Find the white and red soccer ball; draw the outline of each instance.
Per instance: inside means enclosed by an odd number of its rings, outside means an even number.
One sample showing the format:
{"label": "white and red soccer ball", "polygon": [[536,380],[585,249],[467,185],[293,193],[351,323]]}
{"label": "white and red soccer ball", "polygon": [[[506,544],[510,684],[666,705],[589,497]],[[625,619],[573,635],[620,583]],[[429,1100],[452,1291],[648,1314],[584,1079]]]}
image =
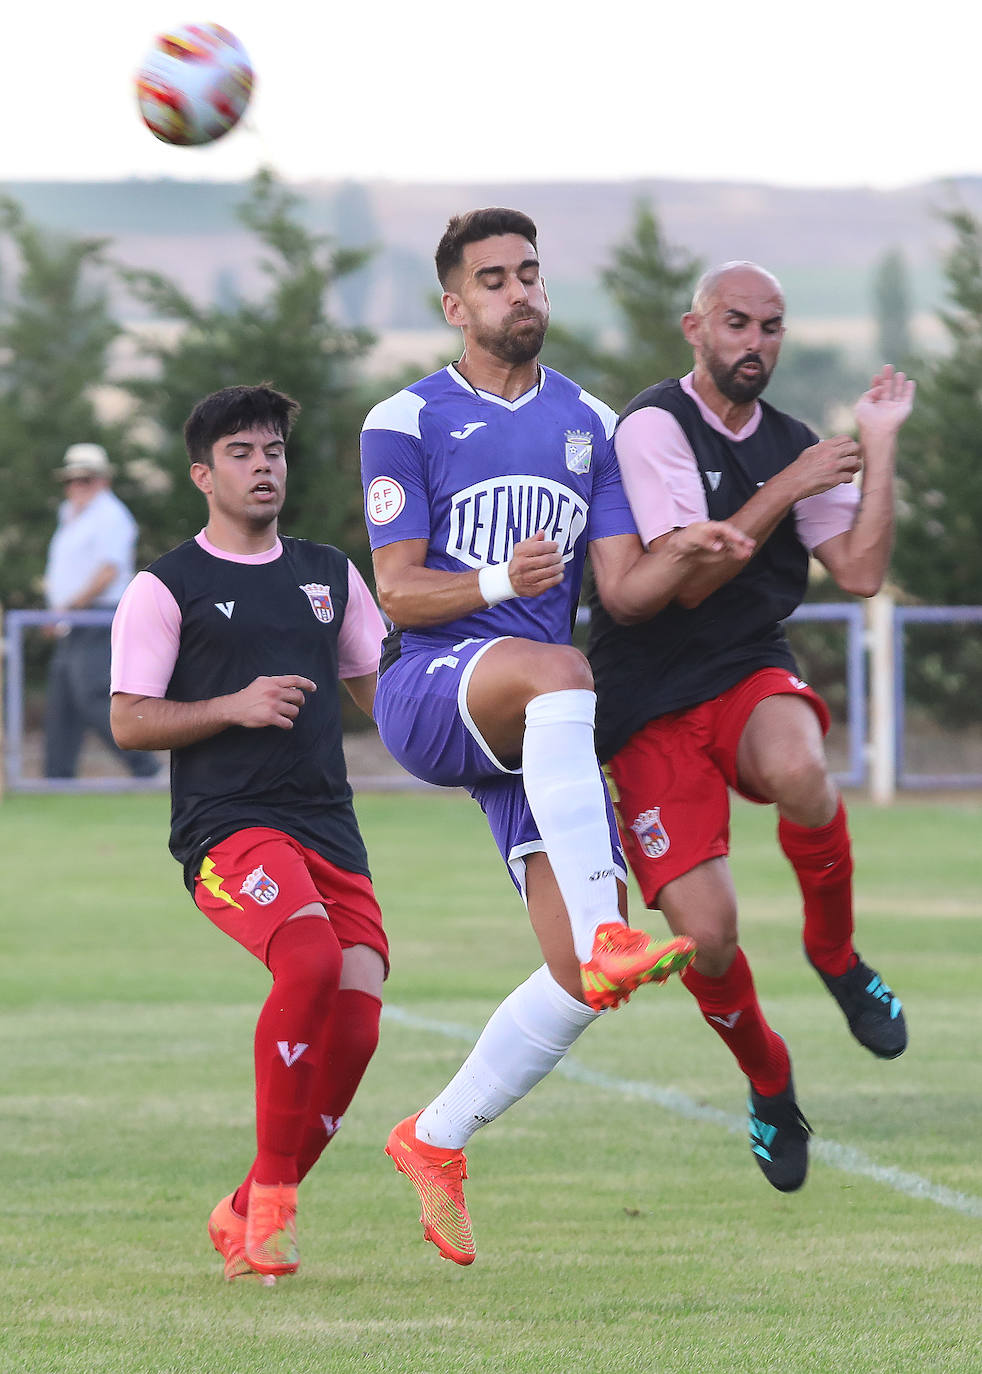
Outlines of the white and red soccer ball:
{"label": "white and red soccer ball", "polygon": [[135,79],[140,114],[150,131],[165,143],[182,146],[207,144],[219,139],[238,123],[249,102],[253,86],[253,71],[247,52],[235,35],[220,25],[208,22],[182,25],[159,35],[142,63]]}

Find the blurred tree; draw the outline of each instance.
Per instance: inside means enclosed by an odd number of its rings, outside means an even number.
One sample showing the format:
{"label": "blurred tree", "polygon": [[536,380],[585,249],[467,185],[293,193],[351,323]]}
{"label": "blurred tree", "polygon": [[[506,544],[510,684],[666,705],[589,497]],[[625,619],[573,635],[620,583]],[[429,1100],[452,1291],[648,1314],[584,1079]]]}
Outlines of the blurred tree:
{"label": "blurred tree", "polygon": [[334,210],[337,240],[340,247],[366,250],[360,267],[342,275],[338,282],[337,291],[345,322],[354,325],[363,325],[367,323],[374,282],[374,258],[379,231],[372,199],[363,184],[348,180],[340,185],[334,197]]}
{"label": "blurred tree", "polygon": [[[982,367],[982,223],[966,210],[959,209],[943,214],[955,237],[943,263],[950,305],[937,313],[949,337],[949,350],[941,356],[922,360],[916,369],[918,392],[913,414],[901,432],[899,454],[899,512],[897,544],[893,565],[895,577],[907,595],[927,604],[982,604]],[[941,723],[978,722],[978,686],[982,673],[982,637],[974,630],[960,633],[949,628],[919,627],[910,637],[908,686],[914,700],[923,703]]]}
{"label": "blurred tree", "polygon": [[[703,265],[687,252],[666,242],[654,209],[647,203],[638,204],[629,238],[615,247],[611,264],[601,273],[601,283],[614,306],[618,320],[616,347],[605,347],[589,336],[553,322],[546,343],[543,361],[572,377],[618,410],[640,391],[664,378],[684,376],[692,368],[692,355],[679,327],[682,315],[689,309],[693,290]],[[812,345],[790,341],[783,346],[780,364],[767,390],[768,401],[823,431],[833,426],[836,410],[851,403],[867,385],[867,379],[851,366],[841,350],[832,345]]]}
{"label": "blurred tree", "polygon": [[46,548],[54,527],[60,490],[52,475],[70,442],[99,441],[118,459],[118,432],[98,420],[93,399],[94,390],[105,378],[110,347],[120,331],[111,314],[100,268],[104,261],[104,240],[76,239],[45,232],[29,222],[16,201],[0,197],[0,235],[9,245],[12,264],[0,312],[0,478],[5,494],[0,525],[0,603],[10,608],[39,604]]}
{"label": "blurred tree", "polygon": [[571,331],[557,323],[551,325],[543,356],[546,363],[567,374],[616,409],[620,409],[641,390],[665,378],[681,376],[691,369],[691,354],[681,334],[679,322],[691,302],[692,292],[702,264],[683,250],[666,243],[658,219],[650,203],[639,203],[629,237],[614,248],[611,264],[601,272],[601,283],[616,308],[619,321],[617,348],[606,348],[584,333]]}
{"label": "blurred tree", "polygon": [[982,223],[965,210],[955,210],[943,216],[956,235],[944,263],[950,306],[938,312],[950,340],[950,351],[938,357],[922,360],[918,368],[918,393],[914,411],[901,433],[899,466],[901,506],[894,570],[904,589],[922,601],[943,604],[975,604],[982,601],[982,475]]}
{"label": "blurred tree", "polygon": [[[355,366],[375,340],[366,329],[340,327],[330,313],[330,297],[338,281],[363,266],[368,250],[336,247],[329,238],[309,232],[300,223],[299,198],[284,188],[270,170],[257,173],[238,213],[266,250],[261,264],[270,288],[260,299],[230,299],[201,308],[162,274],[118,267],[129,290],[148,307],[156,325],[141,338],[140,350],[154,362],[149,376],[133,376],[125,382],[159,439],[147,453],[171,477],[170,490],[158,497],[153,536],[157,552],[193,535],[202,525],[203,504],[188,478],[182,431],[186,416],[201,397],[224,386],[266,381],[296,398],[303,409],[289,448],[290,481],[281,524],[287,533],[339,544],[364,568],[368,562],[359,477],[358,436],[364,410],[354,383]],[[161,322],[179,326],[176,330],[160,330]]]}
{"label": "blurred tree", "polygon": [[853,404],[869,385],[869,377],[858,369],[841,349],[832,344],[813,344],[798,342],[792,336],[783,343],[778,364],[767,387],[766,398],[771,404],[805,422],[823,436],[833,431],[853,428],[851,413]]}
{"label": "blurred tree", "polygon": [[878,363],[889,362],[901,367],[911,354],[909,278],[906,259],[902,251],[894,248],[883,255],[876,266],[873,282],[873,300],[877,331]]}

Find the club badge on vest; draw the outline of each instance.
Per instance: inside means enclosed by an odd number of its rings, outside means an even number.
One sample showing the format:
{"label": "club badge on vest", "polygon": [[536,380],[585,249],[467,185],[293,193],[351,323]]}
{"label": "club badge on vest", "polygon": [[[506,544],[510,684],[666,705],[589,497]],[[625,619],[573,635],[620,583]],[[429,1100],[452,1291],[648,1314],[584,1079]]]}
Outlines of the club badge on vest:
{"label": "club badge on vest", "polygon": [[323,584],[312,583],[299,586],[301,590],[307,595],[312,609],[319,621],[326,624],[334,620],[334,611],[330,586]]}

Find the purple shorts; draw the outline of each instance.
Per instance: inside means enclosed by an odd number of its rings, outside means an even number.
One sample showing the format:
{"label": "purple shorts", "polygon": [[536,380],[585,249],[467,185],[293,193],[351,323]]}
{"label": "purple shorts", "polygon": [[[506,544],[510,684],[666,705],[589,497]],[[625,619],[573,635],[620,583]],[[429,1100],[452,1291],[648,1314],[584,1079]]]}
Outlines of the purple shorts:
{"label": "purple shorts", "polygon": [[[440,786],[465,788],[480,804],[518,891],[525,897],[525,855],[545,849],[527,801],[520,769],[509,769],[495,757],[467,711],[466,698],[470,676],[483,653],[499,639],[470,639],[438,649],[405,653],[381,675],[373,709],[381,739],[390,753],[406,770],[422,780]],[[626,865],[617,830],[616,821],[605,783],[607,814],[615,869],[619,878],[626,880]]]}

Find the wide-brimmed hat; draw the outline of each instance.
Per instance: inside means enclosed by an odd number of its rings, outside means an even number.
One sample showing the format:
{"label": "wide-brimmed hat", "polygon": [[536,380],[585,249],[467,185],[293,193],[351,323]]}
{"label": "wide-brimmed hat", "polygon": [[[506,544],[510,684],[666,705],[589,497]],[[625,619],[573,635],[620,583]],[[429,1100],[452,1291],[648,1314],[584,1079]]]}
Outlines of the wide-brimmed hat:
{"label": "wide-brimmed hat", "polygon": [[108,477],[112,475],[113,469],[105,449],[96,443],[83,442],[71,445],[65,452],[63,464],[55,473],[56,478],[62,481],[78,477]]}

